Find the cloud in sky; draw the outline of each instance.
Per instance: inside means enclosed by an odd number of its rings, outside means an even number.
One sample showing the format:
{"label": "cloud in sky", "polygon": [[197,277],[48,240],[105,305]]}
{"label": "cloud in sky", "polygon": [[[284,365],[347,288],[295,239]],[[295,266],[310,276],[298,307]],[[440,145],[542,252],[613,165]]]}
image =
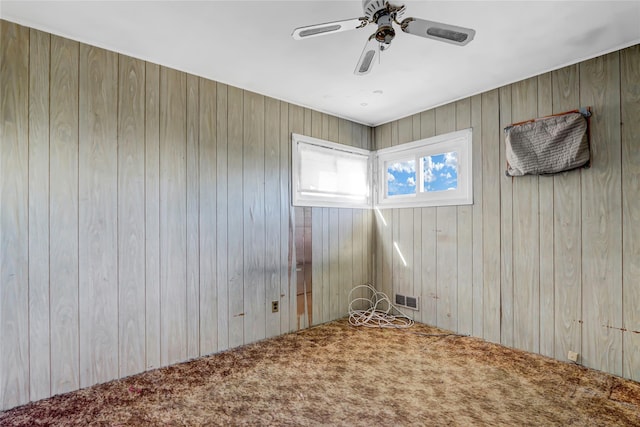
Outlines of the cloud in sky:
{"label": "cloud in sky", "polygon": [[[424,191],[429,192],[453,190],[457,189],[458,165],[458,153],[454,152],[449,152],[430,156],[424,156],[421,160],[423,185]],[[391,163],[387,165],[387,194],[390,196],[416,194],[417,189],[416,183],[418,179],[415,166],[415,160],[408,160]]]}

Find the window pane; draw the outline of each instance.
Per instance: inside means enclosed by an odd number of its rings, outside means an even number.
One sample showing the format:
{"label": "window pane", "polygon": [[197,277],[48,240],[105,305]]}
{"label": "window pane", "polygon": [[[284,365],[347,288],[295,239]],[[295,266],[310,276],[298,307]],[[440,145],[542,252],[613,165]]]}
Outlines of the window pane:
{"label": "window pane", "polygon": [[428,192],[432,192],[454,190],[458,189],[458,159],[459,157],[457,152],[450,152],[446,153],[422,157],[421,161],[423,172],[423,191]]}
{"label": "window pane", "polygon": [[415,159],[400,161],[386,163],[387,179],[387,197],[394,196],[416,194],[416,182]]}
{"label": "window pane", "polygon": [[330,196],[352,196],[365,199],[369,193],[368,182],[368,156],[304,144],[300,144],[300,191],[319,194],[320,193]]}

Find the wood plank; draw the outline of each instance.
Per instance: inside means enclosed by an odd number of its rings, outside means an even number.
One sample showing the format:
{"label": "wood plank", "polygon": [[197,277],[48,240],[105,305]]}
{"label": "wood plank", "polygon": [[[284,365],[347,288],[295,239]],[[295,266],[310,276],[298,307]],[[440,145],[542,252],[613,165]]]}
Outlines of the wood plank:
{"label": "wood plank", "polygon": [[78,270],[78,83],[79,43],[51,35],[50,129],[50,252],[51,352],[51,394],[58,394],[78,389],[80,385],[79,377]]}
{"label": "wood plank", "polygon": [[[382,292],[391,297],[393,292],[392,283],[392,231],[391,227],[392,221],[392,210],[388,209],[376,209],[375,226],[376,224],[376,263],[375,286],[377,290]],[[391,146],[391,124],[387,123],[377,128],[375,146],[377,150]]]}
{"label": "wood plank", "polygon": [[280,192],[279,183],[280,177],[280,106],[281,102],[272,98],[265,98],[265,176],[264,180],[265,196],[265,218],[267,223],[265,239],[266,243],[266,257],[265,261],[266,269],[265,285],[266,299],[266,337],[272,337],[280,334],[281,312],[271,313],[271,301],[280,301],[280,275],[281,267],[280,263],[281,243],[280,229],[281,225]]}
{"label": "wood plank", "polygon": [[[457,266],[457,208],[454,206],[436,207],[437,243],[437,253],[436,257],[437,273],[437,326],[457,332],[458,315],[457,310],[457,289],[458,285]],[[455,130],[455,103],[436,108],[436,134],[441,135]]]}
{"label": "wood plank", "polygon": [[[539,313],[540,309],[539,292],[539,266],[540,268],[538,201],[538,176],[527,175],[513,179],[513,201],[512,207],[513,223],[512,252],[511,256],[513,271],[513,346],[531,352],[539,352]],[[534,77],[511,85],[512,90],[511,110],[513,123],[532,119],[537,117],[537,79]]]}
{"label": "wood plank", "polygon": [[[422,258],[422,249],[423,243],[421,238],[422,234],[422,208],[411,208],[412,214],[413,246],[411,250],[412,256],[411,264],[413,277],[412,278],[413,287],[411,295],[419,298],[418,307],[421,311],[422,288],[422,268],[421,264]],[[421,320],[423,313],[420,311],[416,312],[412,312],[414,320],[419,321]],[[415,139],[419,139],[419,136]]]}
{"label": "wood plank", "polygon": [[49,102],[50,80],[50,34],[31,29],[29,44],[29,213],[29,359],[29,398],[33,401],[49,397],[51,392],[50,341],[50,321],[49,272],[50,268],[49,237],[49,126],[50,107]]}
{"label": "wood plank", "polygon": [[511,111],[512,91],[512,85],[499,88],[499,104],[500,112],[499,116],[500,150],[499,164],[496,170],[500,177],[500,205],[501,210],[499,223],[501,240],[500,244],[501,264],[500,289],[501,301],[499,306],[501,315],[500,323],[501,327],[500,338],[500,343],[507,346],[514,346],[514,289],[513,266],[513,178],[505,176],[504,171],[506,167],[505,146],[503,134],[503,129],[508,125],[513,123]]}
{"label": "wood plank", "polygon": [[[554,198],[553,202],[554,212],[554,246],[553,255],[555,319],[554,340],[554,357],[565,361],[568,351],[581,352],[581,305],[582,301],[581,262],[582,243],[581,234],[581,171],[570,171],[554,175]],[[553,113],[555,114],[571,110],[579,107],[579,81],[578,66],[574,65],[552,72]]]}
{"label": "wood plank", "polygon": [[79,143],[79,273],[80,379],[80,386],[84,387],[118,378],[118,302],[117,203],[117,90],[118,58],[116,53],[80,44]]}
{"label": "wood plank", "polygon": [[[331,279],[329,266],[330,264],[330,213],[330,209],[326,208],[322,208],[322,226],[321,230],[322,244],[322,264],[323,278],[322,301],[322,318],[323,322],[328,322],[331,318],[331,288],[330,284]],[[328,121],[325,115],[323,124]]]}
{"label": "wood plank", "polygon": [[[297,330],[299,325],[298,320],[297,291],[298,275],[303,274],[305,270],[297,271],[296,264],[296,245],[294,244],[296,220],[299,220],[296,216],[298,209],[301,214],[303,209],[291,208],[288,212],[289,236],[288,240],[289,252],[289,266],[292,270],[287,293],[288,297],[289,331]],[[304,108],[294,105],[289,105],[288,113],[289,117],[287,134],[288,138],[288,151],[287,164],[291,165],[291,133],[304,134]]]}
{"label": "wood plank", "polygon": [[199,223],[199,142],[199,87],[198,78],[189,74],[186,77],[186,209],[186,319],[187,325],[186,346],[187,358],[194,358],[200,355],[200,303],[200,287]]}
{"label": "wood plank", "polygon": [[640,133],[640,58],[640,44],[620,51],[621,91],[621,114],[622,124],[621,131],[622,149],[623,241],[623,326],[626,330],[623,334],[623,357],[622,376],[640,382],[640,309],[640,286],[636,286],[640,274],[640,141],[638,137]]}
{"label": "wood plank", "polygon": [[[354,248],[353,235],[353,209],[339,209],[339,251],[338,255],[340,300],[339,317],[347,316],[349,300],[348,300],[350,291],[354,285],[353,278],[353,265],[352,261]],[[348,121],[344,119],[339,119],[339,127],[338,142],[343,144],[352,146],[354,143],[352,139],[352,124]]]}
{"label": "wood plank", "polygon": [[243,164],[244,92],[240,89],[229,86],[227,96],[228,133],[227,164],[227,184],[228,188],[227,199],[227,222],[228,226],[227,253],[228,296],[229,348],[240,346],[245,343],[244,334],[244,318],[245,314],[244,297],[244,226],[243,211],[244,190],[243,183]]}
{"label": "wood plank", "polygon": [[187,305],[186,300],[187,260],[186,167],[186,74],[161,66],[160,74],[160,229],[161,337],[161,365],[168,365],[187,359]]}
{"label": "wood plank", "polygon": [[199,152],[198,156],[199,170],[198,190],[199,194],[199,300],[199,333],[200,355],[212,354],[218,350],[219,333],[218,316],[217,312],[219,304],[217,281],[217,257],[219,253],[217,249],[217,151],[217,83],[200,77],[199,84]]}
{"label": "wood plank", "polygon": [[119,57],[118,96],[118,159],[117,163],[118,175],[117,201],[118,217],[118,342],[119,378],[145,371],[145,310],[140,309],[145,306],[145,116],[145,65],[143,61],[122,55]]}
{"label": "wood plank", "polygon": [[146,343],[145,347],[146,359],[146,369],[152,369],[161,366],[161,354],[160,339],[161,335],[160,290],[160,153],[159,145],[160,137],[160,67],[149,63],[145,63],[145,209],[145,256],[146,260],[145,269],[145,327]]}
{"label": "wood plank", "polygon": [[264,97],[251,92],[245,91],[244,96],[244,103],[243,186],[244,240],[244,274],[244,303],[245,307],[244,326],[244,336],[245,342],[254,342],[266,338],[265,319],[266,313],[265,274],[266,222],[265,217],[264,182],[265,178],[264,153],[264,110],[265,106]]}
{"label": "wood plank", "polygon": [[341,292],[340,285],[340,258],[340,248],[339,209],[335,208],[329,208],[329,222],[328,226],[329,242],[329,261],[328,265],[329,273],[330,301],[329,305],[330,307],[329,320],[333,320],[339,318],[341,314],[340,297]]}
{"label": "wood plank", "polygon": [[474,204],[472,208],[472,228],[473,232],[472,255],[473,259],[472,276],[472,313],[472,335],[478,337],[484,337],[483,323],[484,313],[484,260],[483,207],[483,157],[484,146],[482,138],[482,98],[479,94],[471,98],[471,125],[473,129],[472,142],[473,164],[473,196]]}
{"label": "wood plank", "polygon": [[[457,330],[459,333],[471,335],[473,327],[473,216],[473,209],[472,205],[457,206],[457,246],[458,296],[458,321]],[[470,98],[455,102],[456,114],[456,130],[468,129],[471,125],[471,102]],[[473,163],[473,146],[471,153]]]}
{"label": "wood plank", "polygon": [[[554,301],[554,242],[554,177],[540,176],[538,181],[539,231],[539,282],[540,308],[538,316],[540,325],[539,330],[539,352],[546,356],[553,357],[555,353],[554,346],[554,337],[555,323],[554,314],[555,310]],[[552,79],[551,72],[538,76],[538,104],[537,108],[539,118],[553,114]]]}
{"label": "wood plank", "polygon": [[291,151],[291,141],[289,127],[289,104],[281,101],[280,106],[280,186],[280,255],[279,259],[280,263],[280,333],[284,333],[290,330],[289,296],[290,280],[289,252],[290,238],[290,205],[291,195],[290,185]]}
{"label": "wood plank", "polygon": [[[313,325],[317,325],[324,322],[324,309],[323,304],[325,291],[327,287],[325,283],[323,257],[324,250],[323,245],[324,236],[323,229],[323,214],[324,208],[314,208],[312,210],[312,281],[313,285],[312,290],[312,303]],[[310,136],[317,138],[322,138],[323,113],[312,111],[311,120],[311,132]]]}
{"label": "wood plank", "polygon": [[217,347],[218,351],[229,349],[229,318],[228,271],[228,209],[227,205],[228,195],[228,91],[228,86],[217,82],[216,87],[216,279],[217,305],[216,309],[217,315],[218,338]]}
{"label": "wood plank", "polygon": [[[325,322],[329,321],[330,317],[330,300],[331,296],[330,277],[328,269],[329,263],[329,208],[322,208],[322,227],[320,231],[321,233],[322,244],[321,265],[323,281],[322,284],[322,321]],[[329,119],[328,115],[323,113],[321,119],[320,138],[327,140],[329,137]]]}
{"label": "wood plank", "polygon": [[586,366],[622,376],[622,224],[621,177],[619,172],[621,165],[620,102],[620,80],[619,53],[617,52],[580,63],[580,102],[584,105],[592,106],[595,113],[591,119],[591,142],[592,161],[591,168],[582,173],[582,265],[583,303],[582,312],[583,322],[582,361]]}
{"label": "wood plank", "polygon": [[[395,302],[395,293],[407,296],[415,296],[413,286],[413,277],[414,259],[413,254],[414,244],[413,209],[408,208],[402,209],[394,209],[395,213],[393,224],[393,245],[394,249],[393,254],[393,285],[394,293],[388,296]],[[415,312],[410,310],[403,310],[409,317],[414,318]]]}
{"label": "wood plank", "polygon": [[29,199],[28,195],[29,161],[29,29],[6,21],[0,21],[0,62],[2,69],[0,76],[0,91],[2,98],[0,105],[0,202],[2,208],[0,212],[0,343],[0,409],[8,408],[28,402],[30,397],[29,384],[29,244]]}
{"label": "wood plank", "polygon": [[[426,208],[421,208],[421,259],[420,263],[421,269],[421,275],[420,291],[419,295],[421,300],[420,317],[420,322],[435,326],[437,323],[437,242],[436,207],[428,207]],[[420,138],[425,139],[436,135],[435,109],[420,113]]]}
{"label": "wood plank", "polygon": [[482,162],[483,176],[482,180],[483,192],[482,204],[483,252],[483,338],[494,343],[501,343],[501,232],[501,198],[499,190],[501,185],[502,165],[500,161],[500,94],[498,89],[481,94],[481,120]]}
{"label": "wood plank", "polygon": [[[394,294],[397,293],[407,296],[415,296],[414,283],[414,238],[413,209],[408,208],[403,209],[394,209],[395,217],[398,221],[394,221],[394,233],[393,238],[394,242],[393,263],[393,294],[389,296],[395,301]],[[407,143],[413,141],[413,117],[409,116],[396,121],[397,125],[397,144]],[[408,310],[403,310],[413,319],[415,312]]]}

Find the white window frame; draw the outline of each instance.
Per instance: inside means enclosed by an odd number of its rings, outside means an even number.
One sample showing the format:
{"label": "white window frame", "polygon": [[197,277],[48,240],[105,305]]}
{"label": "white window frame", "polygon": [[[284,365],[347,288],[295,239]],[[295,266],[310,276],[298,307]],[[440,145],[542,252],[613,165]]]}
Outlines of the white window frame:
{"label": "white window frame", "polygon": [[[292,132],[292,167],[291,176],[292,204],[296,206],[329,207],[368,209],[375,208],[379,209],[463,205],[473,204],[473,171],[472,128],[436,136],[383,149],[372,151],[298,134]],[[300,143],[356,155],[367,156],[367,181],[369,189],[368,194],[364,199],[358,200],[347,196],[327,193],[310,193],[300,190],[301,174],[301,159],[298,147]],[[458,152],[458,165],[457,190],[427,192],[423,191],[424,182],[422,166],[420,161],[422,157],[442,154],[450,152]],[[416,167],[416,194],[387,196],[386,162],[414,159]]]}
{"label": "white window frame", "polygon": [[[472,128],[467,129],[378,150],[375,154],[375,194],[374,207],[379,208],[398,208],[461,205],[468,205],[473,203],[472,166]],[[458,152],[458,167],[457,190],[435,191],[431,192],[423,191],[424,180],[422,167],[420,159],[424,157],[442,154],[451,152]],[[387,169],[385,165],[390,162],[411,160],[415,160],[416,176],[416,194],[388,196],[387,185]]]}
{"label": "white window frame", "polygon": [[[370,209],[372,205],[372,153],[368,150],[342,144],[335,143],[315,138],[292,133],[292,173],[291,175],[293,202],[293,206],[332,207]],[[323,148],[330,151],[334,150],[349,155],[365,156],[367,159],[367,172],[366,181],[368,186],[366,198],[361,199],[354,198],[350,196],[321,192],[315,193],[305,192],[300,188],[301,178],[301,160],[300,151],[298,148],[300,144],[312,145],[316,148]]]}

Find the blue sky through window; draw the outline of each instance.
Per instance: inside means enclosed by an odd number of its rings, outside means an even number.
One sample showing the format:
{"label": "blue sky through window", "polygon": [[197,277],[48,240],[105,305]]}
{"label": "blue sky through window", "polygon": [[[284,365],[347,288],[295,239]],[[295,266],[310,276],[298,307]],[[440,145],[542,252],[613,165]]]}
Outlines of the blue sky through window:
{"label": "blue sky through window", "polygon": [[458,189],[458,152],[449,152],[431,156],[425,156],[420,160],[423,166],[424,192],[430,192],[452,190]]}
{"label": "blue sky through window", "polygon": [[416,193],[416,181],[415,160],[410,160],[394,162],[387,165],[387,196],[407,195]]}

